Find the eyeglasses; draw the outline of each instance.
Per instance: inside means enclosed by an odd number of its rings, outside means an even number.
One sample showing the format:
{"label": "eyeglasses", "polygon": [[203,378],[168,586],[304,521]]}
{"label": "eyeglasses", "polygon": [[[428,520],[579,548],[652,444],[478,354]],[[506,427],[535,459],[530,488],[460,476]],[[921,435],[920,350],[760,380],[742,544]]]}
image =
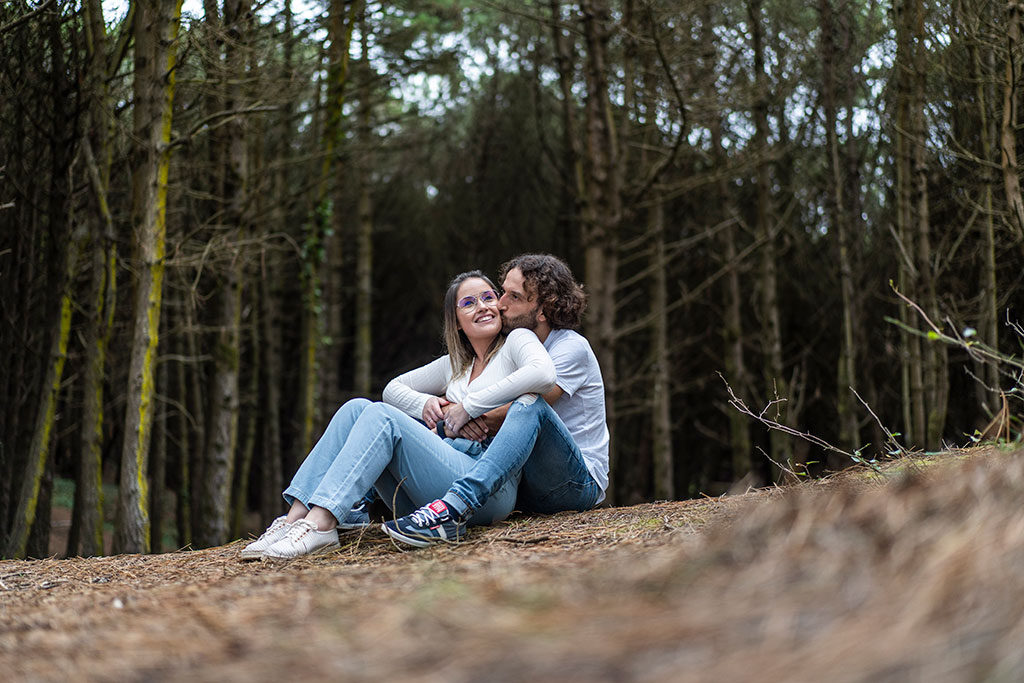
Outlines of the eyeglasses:
{"label": "eyeglasses", "polygon": [[461,298],[457,303],[457,309],[462,312],[469,313],[475,310],[479,304],[490,305],[496,304],[499,298],[497,293],[493,290],[486,290],[476,295],[471,295]]}

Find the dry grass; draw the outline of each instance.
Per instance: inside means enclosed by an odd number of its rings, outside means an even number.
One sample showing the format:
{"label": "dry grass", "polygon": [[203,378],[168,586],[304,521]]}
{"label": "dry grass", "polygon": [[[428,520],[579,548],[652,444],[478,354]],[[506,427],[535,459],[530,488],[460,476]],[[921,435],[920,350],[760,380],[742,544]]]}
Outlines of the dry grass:
{"label": "dry grass", "polygon": [[890,482],[884,477],[845,476],[785,490],[772,489],[723,498],[601,509],[587,513],[514,519],[498,527],[476,531],[468,544],[403,553],[377,532],[345,537],[351,542],[336,554],[282,564],[238,562],[241,541],[215,549],[150,556],[0,562],[0,669],[16,680],[259,680],[305,678],[332,680],[563,680],[958,681],[1024,679],[1024,577],[1024,453],[973,452],[946,467],[907,467]]}

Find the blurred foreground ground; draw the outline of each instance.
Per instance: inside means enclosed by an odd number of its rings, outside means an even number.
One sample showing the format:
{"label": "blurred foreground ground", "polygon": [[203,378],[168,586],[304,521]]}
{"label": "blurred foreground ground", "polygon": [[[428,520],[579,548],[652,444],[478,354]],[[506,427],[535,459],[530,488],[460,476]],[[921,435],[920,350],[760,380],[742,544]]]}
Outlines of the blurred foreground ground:
{"label": "blurred foreground ground", "polygon": [[350,543],[332,555],[280,564],[238,562],[241,541],[219,548],[154,556],[0,562],[0,670],[11,680],[185,681],[352,680],[532,681],[537,680],[712,681],[1021,681],[1024,673],[1024,450],[1003,448],[951,453],[925,465],[906,460],[883,475],[859,474],[721,498],[605,509],[550,517],[516,517],[495,528],[476,530],[463,545],[403,553],[376,531],[342,537]]}

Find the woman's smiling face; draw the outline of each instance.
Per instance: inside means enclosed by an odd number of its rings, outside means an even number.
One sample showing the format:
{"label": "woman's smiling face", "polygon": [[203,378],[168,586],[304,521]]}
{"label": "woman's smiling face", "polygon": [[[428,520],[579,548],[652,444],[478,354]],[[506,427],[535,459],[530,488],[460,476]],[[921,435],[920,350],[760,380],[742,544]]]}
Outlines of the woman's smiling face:
{"label": "woman's smiling face", "polygon": [[[501,318],[497,306],[497,297],[488,283],[481,278],[471,277],[461,283],[457,291],[457,318],[459,327],[471,342],[478,339],[492,339],[500,333],[502,325]],[[470,305],[470,299],[476,300]]]}

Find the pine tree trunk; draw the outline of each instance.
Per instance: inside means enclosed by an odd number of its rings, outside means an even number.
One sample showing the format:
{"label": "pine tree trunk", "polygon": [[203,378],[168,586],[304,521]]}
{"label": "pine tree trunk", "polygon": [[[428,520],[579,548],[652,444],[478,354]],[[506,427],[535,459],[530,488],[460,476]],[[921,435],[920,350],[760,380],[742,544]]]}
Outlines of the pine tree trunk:
{"label": "pine tree trunk", "polygon": [[371,390],[372,362],[372,347],[373,241],[374,223],[372,201],[368,185],[364,179],[361,184],[358,202],[359,231],[356,245],[357,249],[356,278],[357,293],[355,319],[355,381],[354,392],[360,396],[368,396]]}
{"label": "pine tree trunk", "polygon": [[[646,211],[647,236],[650,241],[650,305],[648,313],[651,321],[650,336],[650,399],[653,496],[656,500],[671,500],[676,498],[672,411],[672,365],[669,322],[668,281],[669,258],[666,250],[665,201],[658,189],[652,189],[647,199],[649,205]],[[641,59],[637,36],[640,31],[633,20],[634,3],[630,1],[625,4],[623,26],[626,34],[624,78],[628,84],[634,81],[634,71],[639,70],[641,74],[641,88],[637,91],[627,84],[621,129],[641,128],[643,143],[639,156],[641,169],[646,175],[652,167],[652,150],[657,149],[658,124],[654,114],[658,107],[658,93],[653,50],[645,50]],[[641,21],[643,31],[653,34],[656,30],[651,13],[645,13]],[[624,152],[620,162],[623,167],[629,166]],[[631,111],[632,117],[625,116]]]}
{"label": "pine tree trunk", "polygon": [[[838,53],[836,39],[839,29],[831,0],[821,0],[819,7],[821,18],[821,52],[823,67],[823,81],[822,96],[828,147],[828,154],[830,199],[828,203],[831,224],[836,236],[842,309],[841,339],[837,367],[837,396],[840,446],[850,451],[859,447],[857,410],[851,390],[856,378],[856,347],[853,339],[855,320],[853,308],[854,286],[849,241],[848,207],[844,195],[845,183],[837,129],[838,123],[836,85]],[[829,468],[833,470],[841,469],[845,464],[837,454],[829,454]]]}
{"label": "pine tree trunk", "polygon": [[[317,391],[321,384],[319,365],[322,339],[324,333],[323,308],[324,303],[321,288],[324,255],[328,249],[328,229],[334,222],[328,199],[331,195],[332,178],[337,177],[337,152],[342,139],[342,118],[349,67],[349,49],[356,18],[362,8],[363,0],[331,0],[329,12],[330,44],[325,128],[323,138],[323,160],[320,171],[314,211],[309,220],[304,246],[303,352],[301,362],[301,414],[300,435],[296,442],[302,457],[312,448],[317,417]],[[335,261],[341,260],[337,253],[331,257]]]}
{"label": "pine tree trunk", "polygon": [[586,189],[582,155],[582,146],[576,118],[575,99],[572,92],[574,67],[573,58],[573,50],[562,28],[563,14],[559,0],[549,0],[552,16],[552,34],[555,62],[559,77],[559,88],[561,96],[561,106],[560,110],[563,129],[562,147],[564,156],[562,172],[564,177],[563,210],[565,214],[562,219],[565,224],[575,226]]}
{"label": "pine tree trunk", "polygon": [[370,192],[371,173],[374,166],[373,135],[371,120],[371,93],[368,81],[372,70],[369,58],[368,33],[366,29],[364,12],[360,25],[361,39],[361,60],[365,69],[364,84],[360,91],[359,116],[359,137],[364,149],[358,168],[359,192],[357,211],[358,217],[358,229],[356,243],[356,285],[354,349],[355,369],[354,393],[360,396],[368,396],[370,391],[372,364],[372,314],[373,243],[374,221],[372,200]]}
{"label": "pine tree trunk", "polygon": [[21,481],[18,502],[4,552],[7,558],[25,558],[30,532],[35,521],[40,501],[40,492],[51,447],[56,417],[56,409],[66,357],[71,324],[73,275],[77,267],[82,237],[78,235],[73,237],[65,253],[64,282],[55,321],[43,388],[40,394],[26,469]]}
{"label": "pine tree trunk", "polygon": [[103,528],[102,460],[104,412],[104,383],[107,353],[116,302],[117,245],[113,218],[107,201],[111,160],[110,142],[111,132],[108,110],[110,103],[109,88],[106,84],[108,52],[100,0],[90,0],[86,5],[87,18],[86,23],[91,45],[89,81],[95,102],[87,118],[87,129],[83,139],[83,150],[98,219],[93,221],[90,246],[92,262],[91,287],[88,303],[83,306],[87,312],[84,335],[85,353],[83,380],[83,406],[81,439],[72,528],[66,554],[91,556],[103,554]]}
{"label": "pine tree trunk", "polygon": [[652,197],[653,206],[649,210],[648,227],[654,241],[652,262],[653,274],[651,286],[651,313],[653,318],[651,351],[653,376],[651,389],[653,486],[654,497],[658,500],[671,500],[676,498],[672,436],[671,401],[671,385],[672,369],[669,340],[667,270],[668,265],[665,248],[664,206],[659,197]]}
{"label": "pine tree trunk", "polygon": [[[755,130],[752,146],[757,157],[756,180],[756,232],[764,242],[760,254],[761,317],[763,321],[762,338],[765,392],[769,400],[788,399],[787,381],[785,377],[782,350],[781,316],[778,298],[778,277],[775,239],[779,233],[771,218],[771,185],[768,155],[768,104],[771,93],[765,68],[762,5],[761,0],[750,0],[748,7],[750,21],[754,62],[755,100],[753,109]],[[777,430],[771,430],[769,436],[774,481],[780,481],[783,475],[781,467],[792,461],[792,448],[787,436]],[[779,401],[770,412],[771,419],[786,423],[785,403]]]}
{"label": "pine tree trunk", "polygon": [[186,297],[184,309],[184,323],[183,332],[186,355],[190,360],[183,368],[184,380],[182,398],[194,423],[193,447],[187,451],[188,459],[190,522],[189,541],[194,541],[200,536],[201,498],[205,470],[203,457],[207,435],[204,394],[205,380],[203,365],[200,361],[197,314],[193,297]]}
{"label": "pine tree trunk", "polygon": [[[167,405],[163,404],[156,408],[151,445],[151,456],[149,464],[150,491],[151,551],[155,553],[163,552],[162,540],[164,533],[167,461]],[[167,393],[167,362],[159,362],[157,370],[157,378],[156,391]]]}
{"label": "pine tree trunk", "polygon": [[[258,445],[260,481],[259,507],[261,521],[269,521],[279,516],[283,503],[281,493],[283,489],[280,392],[281,380],[280,361],[281,345],[280,322],[273,289],[279,282],[280,267],[278,260],[271,253],[259,283],[259,302],[258,321],[262,343],[259,348],[258,360],[261,377],[260,413],[263,417]],[[288,205],[289,186],[284,167],[278,167],[273,176],[274,189],[270,213],[272,217],[271,231],[284,224]],[[282,143],[291,137],[291,104],[286,102],[275,123],[276,134],[271,145],[279,146],[276,155],[283,156],[286,145]],[[284,74],[290,78],[292,69],[292,38],[293,26],[290,0],[283,2],[284,26]]]}
{"label": "pine tree trunk", "polygon": [[1016,146],[1019,94],[1017,86],[1020,79],[1021,61],[1021,6],[1019,0],[1007,0],[1006,25],[1007,50],[1005,64],[1003,88],[1003,105],[1000,144],[1004,185],[1009,211],[1010,222],[1020,238],[1024,239],[1024,203],[1021,193]]}
{"label": "pine tree trunk", "polygon": [[[587,85],[585,109],[586,124],[583,165],[586,175],[582,212],[582,239],[585,269],[584,280],[589,291],[589,304],[587,316],[587,335],[600,365],[605,388],[607,421],[611,435],[609,462],[612,473],[616,470],[615,423],[616,419],[615,316],[615,297],[618,265],[618,234],[622,211],[620,152],[609,98],[607,52],[613,20],[606,0],[590,0],[581,3],[586,54],[584,69]],[[606,495],[609,502],[614,502],[614,490],[610,483]]]}
{"label": "pine tree trunk", "polygon": [[187,366],[188,350],[185,336],[191,336],[191,332],[186,325],[181,325],[182,329],[175,342],[175,349],[181,360],[176,363],[175,378],[177,408],[176,432],[178,451],[178,464],[179,486],[176,497],[176,524],[179,548],[183,548],[192,545],[192,496],[193,488],[190,467],[193,451],[193,427],[190,422],[189,399],[189,383],[187,377]]}
{"label": "pine tree trunk", "polygon": [[[913,192],[913,156],[911,135],[912,87],[910,75],[913,71],[913,0],[902,0],[896,6],[897,54],[895,67],[896,93],[896,119],[893,133],[896,149],[897,215],[899,263],[898,285],[900,292],[912,299],[917,297],[915,257],[915,242]],[[903,434],[907,445],[923,446],[926,432],[923,387],[922,352],[920,338],[901,330],[901,389],[904,418]],[[904,327],[912,325],[909,307],[899,306],[899,319]]]}
{"label": "pine tree trunk", "polygon": [[249,486],[253,456],[257,437],[257,424],[260,420],[259,409],[260,378],[261,372],[259,366],[260,326],[257,318],[249,328],[250,334],[250,345],[251,361],[248,368],[248,387],[243,399],[242,412],[242,436],[237,454],[237,464],[233,484],[230,533],[230,538],[240,538],[243,532],[244,516],[247,507]]}
{"label": "pine tree trunk", "polygon": [[[751,382],[744,351],[743,338],[744,334],[742,308],[745,298],[741,283],[737,241],[740,228],[734,220],[721,231],[720,248],[728,268],[724,281],[722,309],[723,313],[722,335],[723,349],[723,363],[725,378],[738,397],[749,401]],[[749,418],[736,410],[728,409],[729,441],[733,480],[738,481],[753,470],[752,448]],[[715,81],[718,52],[713,28],[712,5],[704,3],[700,17],[703,50],[701,66],[701,84],[703,96],[714,103],[718,96]],[[722,137],[723,124],[720,116],[710,116],[709,123],[713,164],[718,168],[725,168],[728,163]],[[719,207],[719,211],[711,215],[718,220],[727,220],[735,214],[726,180],[722,179],[714,185],[713,205]]]}
{"label": "pine tree trunk", "polygon": [[161,308],[166,227],[167,180],[169,164],[172,106],[175,76],[177,35],[180,24],[182,0],[172,4],[143,2],[139,4],[135,18],[134,137],[135,143],[133,171],[132,219],[135,243],[135,285],[124,437],[114,538],[114,552],[148,552],[150,545],[146,482],[146,469],[153,412],[154,374]]}
{"label": "pine tree trunk", "polygon": [[[725,279],[723,317],[724,366],[726,379],[738,397],[744,398],[750,385],[749,373],[746,366],[743,344],[743,333],[742,304],[744,300],[740,279],[736,242],[737,226],[731,225],[723,230],[722,238],[724,255],[729,269]],[[733,480],[738,481],[753,470],[752,450],[749,419],[737,410],[728,410],[730,448]]]}
{"label": "pine tree trunk", "polygon": [[[203,454],[204,470],[201,488],[198,492],[200,513],[195,541],[200,547],[218,545],[228,541],[231,519],[231,495],[238,436],[239,407],[240,333],[244,265],[246,258],[244,240],[249,235],[247,204],[249,200],[247,138],[244,118],[236,117],[226,127],[226,135],[219,139],[224,146],[219,156],[223,158],[221,186],[228,242],[232,245],[233,256],[221,274],[216,294],[216,338],[214,342],[211,376],[207,398],[208,431]],[[225,82],[224,99],[227,110],[244,109],[247,99],[239,83],[246,79],[244,47],[251,31],[249,24],[249,4],[247,0],[232,0],[223,4]]]}
{"label": "pine tree trunk", "polygon": [[[922,307],[933,321],[941,320],[936,289],[936,274],[931,245],[930,203],[928,190],[927,125],[925,117],[928,64],[925,50],[926,40],[924,21],[925,8],[920,0],[916,0],[914,10],[914,41],[916,49],[914,54],[912,128],[914,172],[914,202],[917,237],[917,268],[922,287],[920,291]],[[948,409],[948,352],[945,346],[932,341],[923,347],[924,371],[924,403],[926,407],[925,442],[926,448],[934,450],[940,447]]]}
{"label": "pine tree trunk", "polygon": [[51,554],[49,550],[52,520],[52,497],[54,473],[54,460],[52,452],[47,458],[43,477],[41,478],[35,519],[31,529],[26,550],[26,556],[33,558],[48,558]]}
{"label": "pine tree trunk", "polygon": [[[988,168],[982,168],[983,182],[980,201],[984,214],[981,224],[982,271],[981,275],[982,299],[979,323],[981,338],[990,346],[998,349],[998,309],[995,231],[993,206],[995,177]],[[987,81],[984,77],[985,67],[995,62],[992,48],[986,48],[984,58],[979,47],[980,41],[973,40],[970,47],[972,75],[976,84],[976,95],[978,107],[980,154],[983,164],[993,161],[992,141],[994,137],[990,129],[989,108],[992,99]],[[985,385],[992,389],[999,388],[999,372],[995,363],[979,364],[974,368],[977,375],[986,381],[975,383],[980,404],[986,407],[989,417],[997,411],[998,393],[986,390]]]}
{"label": "pine tree trunk", "polygon": [[260,346],[260,369],[263,374],[263,427],[260,507],[262,520],[270,520],[279,516],[283,503],[281,493],[283,489],[280,413],[280,388],[281,377],[279,356],[281,343],[275,304],[270,283],[275,281],[276,270],[271,263],[268,277],[261,281],[259,322],[261,326],[263,342]]}

